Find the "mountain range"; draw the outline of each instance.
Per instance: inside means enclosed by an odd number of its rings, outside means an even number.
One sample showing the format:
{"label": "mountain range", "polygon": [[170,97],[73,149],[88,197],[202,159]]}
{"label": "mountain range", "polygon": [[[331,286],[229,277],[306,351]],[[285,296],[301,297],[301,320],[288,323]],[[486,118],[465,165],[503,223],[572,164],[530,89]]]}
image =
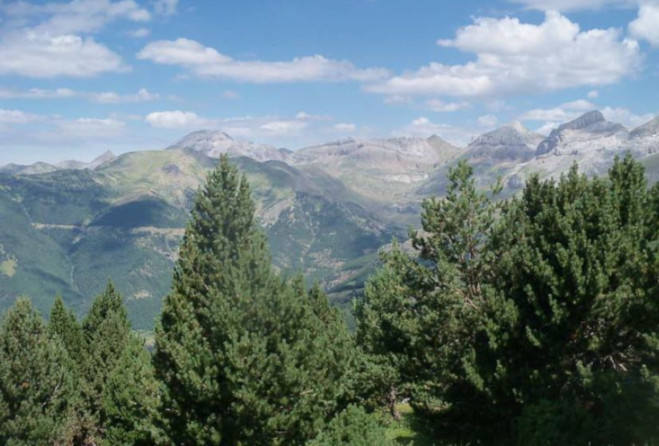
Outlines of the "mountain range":
{"label": "mountain range", "polygon": [[131,152],[116,156],[108,151],[90,163],[67,161],[56,165],[41,163],[25,166],[11,164],[0,167],[0,307],[7,308],[18,295],[30,295],[41,310],[46,312],[57,292],[76,310],[83,313],[110,277],[124,294],[135,327],[149,330],[169,288],[171,274],[194,195],[222,153],[228,153],[248,177],[254,193],[259,221],[269,237],[274,264],[286,275],[301,271],[311,279],[320,281],[336,302],[345,306],[377,263],[377,252],[394,238],[405,239],[409,227],[418,225],[421,201],[427,196],[444,194],[448,169],[463,158],[473,165],[478,184],[485,188],[501,177],[506,197],[518,192],[532,173],[547,178],[565,172],[575,161],[587,174],[602,174],[617,156],[629,151],[645,164],[651,181],[659,180],[659,118],[631,130],[607,120],[595,110],[558,127],[545,137],[515,122],[475,138],[466,148],[455,147],[437,136],[426,138],[357,139],[350,138],[294,151],[237,140],[223,132],[203,130],[189,134],[163,150]]}

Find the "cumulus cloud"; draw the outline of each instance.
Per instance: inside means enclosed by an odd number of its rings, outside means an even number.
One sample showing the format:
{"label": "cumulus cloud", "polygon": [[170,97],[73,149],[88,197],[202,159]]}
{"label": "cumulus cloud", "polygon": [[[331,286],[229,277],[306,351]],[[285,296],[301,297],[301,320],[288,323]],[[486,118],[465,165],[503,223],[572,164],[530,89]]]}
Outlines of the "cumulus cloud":
{"label": "cumulus cloud", "polygon": [[92,38],[84,38],[74,35],[64,35],[52,37],[27,33],[15,35],[0,40],[0,74],[13,74],[38,78],[51,78],[60,76],[83,77],[88,77],[107,72],[121,72],[129,70],[119,56],[103,45],[98,43]]}
{"label": "cumulus cloud", "polygon": [[122,0],[114,2],[109,0],[75,0],[68,2],[48,2],[41,4],[29,3],[21,1],[8,4],[2,9],[9,19],[21,23],[38,21],[33,25],[28,25],[32,33],[52,36],[97,32],[110,22],[123,19],[135,22],[142,22],[149,21],[151,17],[149,12],[132,0]]}
{"label": "cumulus cloud", "polygon": [[139,28],[128,32],[128,35],[135,38],[141,38],[149,36],[151,32],[148,28]]}
{"label": "cumulus cloud", "polygon": [[224,90],[221,95],[222,99],[236,100],[241,99],[241,95],[237,92],[233,90]]}
{"label": "cumulus cloud", "polygon": [[230,79],[250,83],[282,83],[312,81],[371,81],[387,75],[387,71],[379,68],[359,69],[350,62],[328,59],[320,55],[295,58],[289,61],[242,61],[223,54],[212,48],[204,46],[193,40],[180,38],[176,40],[164,40],[152,42],[145,46],[137,55],[138,59],[147,60],[160,64],[181,66],[193,75],[201,77],[214,77]]}
{"label": "cumulus cloud", "polygon": [[172,15],[176,13],[178,4],[178,0],[156,0],[154,4],[155,13],[163,15]]}
{"label": "cumulus cloud", "polygon": [[437,135],[449,142],[457,146],[466,146],[479,131],[454,126],[446,124],[433,122],[428,118],[423,116],[413,120],[408,124],[392,132],[392,136],[401,136],[426,137]]}
{"label": "cumulus cloud", "polygon": [[653,4],[647,3],[640,6],[638,16],[629,26],[629,31],[631,35],[639,39],[642,39],[647,41],[654,46],[659,46],[659,2]]}
{"label": "cumulus cloud", "polygon": [[516,18],[477,18],[472,25],[460,29],[454,39],[437,41],[440,46],[456,48],[462,51],[475,54],[476,60],[460,65],[448,65],[434,62],[415,71],[407,72],[367,86],[368,91],[392,96],[439,95],[466,97],[487,97],[512,95],[528,92],[537,93],[581,86],[594,86],[611,84],[636,71],[642,61],[638,42],[622,37],[619,29],[596,29],[582,31],[578,25],[557,12],[547,12],[543,23],[538,25],[522,23]]}
{"label": "cumulus cloud", "polygon": [[113,119],[81,118],[72,120],[62,120],[57,123],[58,130],[71,137],[80,138],[89,138],[112,137],[117,136],[123,133],[125,126],[125,122]]}
{"label": "cumulus cloud", "polygon": [[562,104],[556,107],[543,109],[539,108],[530,110],[521,115],[519,119],[523,121],[540,121],[561,122],[565,122],[576,118],[585,112],[598,108],[595,104],[585,100],[577,100]]}
{"label": "cumulus cloud", "polygon": [[429,110],[436,112],[452,112],[468,108],[470,104],[466,101],[456,102],[445,102],[438,99],[431,99],[426,101],[426,105]]}
{"label": "cumulus cloud", "polygon": [[264,131],[268,134],[276,136],[281,136],[295,134],[306,128],[308,124],[302,121],[298,120],[275,120],[273,121],[267,122],[261,125],[260,129]]}
{"label": "cumulus cloud", "polygon": [[17,90],[4,88],[0,90],[0,99],[60,99],[76,97],[79,94],[73,90],[68,88],[46,89],[33,88],[26,90]]}
{"label": "cumulus cloud", "polygon": [[[523,121],[531,121],[542,122],[541,128],[536,131],[544,134],[561,124],[575,119],[587,112],[598,108],[596,105],[586,100],[578,100],[565,103],[553,108],[528,110],[518,118]],[[637,114],[625,108],[605,106],[600,110],[606,119],[610,121],[622,124],[628,128],[632,128],[645,123],[653,119],[653,115],[649,113],[645,114]]]}
{"label": "cumulus cloud", "polygon": [[332,127],[336,130],[340,132],[352,132],[356,131],[357,127],[355,124],[351,123],[337,123]]}
{"label": "cumulus cloud", "polygon": [[544,11],[558,10],[559,11],[592,10],[601,9],[605,7],[628,7],[632,6],[637,2],[634,0],[551,0],[508,0],[514,3],[520,4],[530,9],[534,9]]}
{"label": "cumulus cloud", "polygon": [[477,120],[478,125],[484,129],[491,129],[495,128],[498,122],[498,118],[494,115],[486,115],[479,117]]}
{"label": "cumulus cloud", "polygon": [[57,99],[80,98],[94,102],[104,104],[130,103],[154,101],[160,98],[159,94],[150,92],[144,88],[140,89],[136,94],[123,94],[111,91],[105,92],[82,92],[67,88],[47,89],[32,88],[27,90],[7,89],[0,88],[0,99]]}
{"label": "cumulus cloud", "polygon": [[152,93],[143,87],[135,94],[119,94],[115,92],[110,92],[92,93],[89,95],[92,101],[105,104],[147,102],[157,100],[160,96],[156,93]]}
{"label": "cumulus cloud", "polygon": [[25,124],[33,121],[37,119],[36,115],[31,115],[19,110],[14,110],[0,109],[0,124]]}
{"label": "cumulus cloud", "polygon": [[620,107],[604,107],[601,111],[607,120],[614,122],[620,123],[629,128],[633,128],[646,123],[653,119],[655,117],[652,113],[640,114],[640,115],[633,112],[628,109]]}
{"label": "cumulus cloud", "polygon": [[187,111],[173,110],[175,111],[167,111],[153,112],[147,115],[145,119],[147,123],[154,127],[170,129],[189,129],[209,127],[214,127],[216,122],[212,120],[200,117],[196,113]]}
{"label": "cumulus cloud", "polygon": [[121,20],[136,22],[144,22],[150,20],[150,13],[132,0],[122,0],[114,2],[107,0],[74,0],[69,2],[48,2],[39,4],[20,1],[6,4],[0,11],[3,27],[0,36],[0,74],[12,74],[40,78],[49,78],[61,76],[80,77],[88,77],[107,72],[121,72],[129,69],[120,56],[89,35],[99,31],[110,22]]}

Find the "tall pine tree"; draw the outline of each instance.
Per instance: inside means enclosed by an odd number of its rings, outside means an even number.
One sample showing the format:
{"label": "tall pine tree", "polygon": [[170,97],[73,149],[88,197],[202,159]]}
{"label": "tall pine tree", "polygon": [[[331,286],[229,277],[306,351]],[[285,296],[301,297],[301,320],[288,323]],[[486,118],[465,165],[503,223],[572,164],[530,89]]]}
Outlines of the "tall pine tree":
{"label": "tall pine tree", "polygon": [[[147,353],[142,340],[132,333],[122,296],[109,281],[104,292],[97,296],[82,323],[83,343],[83,356],[80,367],[80,385],[82,400],[79,416],[82,431],[78,435],[78,441],[107,444],[126,443],[148,443],[152,441],[153,427],[153,419],[158,401],[158,393]],[[142,380],[138,385],[136,379]],[[130,389],[130,395],[126,393]]]}
{"label": "tall pine tree", "polygon": [[254,208],[247,182],[224,155],[216,170],[209,175],[206,186],[197,195],[175,270],[172,290],[166,299],[156,337],[155,368],[166,389],[161,412],[170,441],[176,444],[302,444],[317,433],[331,415],[341,409],[341,402],[349,392],[347,379],[352,345],[337,314],[326,307],[325,297],[316,290],[308,294],[301,280],[286,283],[273,274],[265,237],[255,221]]}
{"label": "tall pine tree", "polygon": [[67,425],[75,398],[74,382],[71,375],[71,363],[63,343],[49,334],[40,314],[35,311],[27,299],[19,299],[4,317],[0,326],[0,444],[15,445],[66,444]]}

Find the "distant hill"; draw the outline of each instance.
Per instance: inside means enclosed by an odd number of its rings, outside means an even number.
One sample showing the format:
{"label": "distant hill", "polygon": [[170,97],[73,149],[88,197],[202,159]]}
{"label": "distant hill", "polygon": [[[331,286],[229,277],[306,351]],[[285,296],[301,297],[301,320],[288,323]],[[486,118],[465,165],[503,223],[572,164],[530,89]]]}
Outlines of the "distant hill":
{"label": "distant hill", "polygon": [[285,274],[301,271],[324,286],[336,302],[345,304],[362,288],[364,280],[377,264],[377,251],[396,237],[405,239],[407,228],[418,224],[421,201],[427,196],[445,193],[447,170],[462,158],[473,164],[478,184],[485,188],[500,177],[504,182],[504,196],[515,194],[533,172],[545,178],[565,172],[575,161],[588,174],[605,173],[615,156],[630,151],[647,166],[650,181],[659,180],[659,123],[657,119],[631,130],[607,121],[599,112],[591,112],[563,125],[544,138],[515,122],[474,139],[467,148],[456,148],[435,135],[428,138],[347,139],[294,151],[235,140],[221,131],[199,131],[186,136],[164,150],[134,152],[116,156],[107,152],[89,164],[69,161],[54,165],[39,162],[30,166],[7,165],[0,168],[0,310],[8,307],[18,295],[29,294],[42,311],[47,311],[57,292],[82,314],[110,277],[124,294],[135,327],[150,329],[170,284],[172,270],[194,195],[222,153],[229,153],[251,182],[257,206],[257,215],[268,236],[275,265]]}

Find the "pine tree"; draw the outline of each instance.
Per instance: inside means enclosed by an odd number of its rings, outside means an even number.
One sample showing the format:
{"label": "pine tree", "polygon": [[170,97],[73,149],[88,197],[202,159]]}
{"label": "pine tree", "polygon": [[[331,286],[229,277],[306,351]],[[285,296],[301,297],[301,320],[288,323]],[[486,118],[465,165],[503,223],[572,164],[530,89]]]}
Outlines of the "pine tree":
{"label": "pine tree", "polygon": [[350,365],[350,351],[337,348],[331,339],[334,334],[350,346],[350,338],[336,330],[345,330],[317,290],[307,293],[300,279],[288,284],[273,274],[265,238],[254,219],[254,207],[247,182],[224,155],[215,171],[209,175],[205,188],[198,193],[180,251],[171,292],[165,300],[160,326],[156,333],[155,370],[166,389],[161,413],[171,442],[179,444],[301,444],[316,434],[330,415],[341,409],[340,402],[349,391],[343,381]]}
{"label": "pine tree", "polygon": [[503,253],[498,262],[497,286],[516,316],[507,320],[494,319],[489,352],[482,348],[481,376],[499,411],[505,410],[512,416],[521,413],[521,425],[528,428],[520,440],[526,444],[539,444],[539,440],[530,440],[527,434],[542,425],[559,427],[551,435],[571,437],[574,444],[600,443],[625,444],[652,442],[658,438],[655,420],[659,415],[657,401],[659,387],[657,355],[659,346],[656,328],[659,323],[659,292],[656,279],[659,275],[659,228],[656,224],[659,208],[652,206],[652,194],[648,193],[642,166],[628,156],[622,160],[616,160],[607,178],[588,179],[574,168],[557,182],[540,182],[536,177],[529,181],[521,198],[512,201],[505,211],[494,241]]}
{"label": "pine tree", "polygon": [[[154,378],[150,374],[152,370],[148,363],[148,355],[141,340],[131,331],[126,309],[121,294],[116,291],[112,283],[109,281],[104,292],[97,296],[82,323],[82,329],[84,338],[83,357],[80,367],[80,386],[82,398],[81,410],[78,416],[81,426],[82,432],[78,433],[79,441],[112,444],[121,441],[149,442],[155,410],[158,400]],[[138,386],[135,380],[139,378],[141,382]],[[125,393],[130,388],[131,396]]]}
{"label": "pine tree", "polygon": [[393,446],[394,442],[387,438],[386,429],[378,421],[374,415],[366,413],[362,407],[351,405],[331,420],[327,427],[323,430],[319,436],[309,443],[309,446],[335,446],[339,445],[350,446]]}
{"label": "pine tree", "polygon": [[102,396],[109,377],[116,366],[126,347],[131,334],[130,327],[122,297],[115,289],[110,281],[106,287],[105,291],[96,297],[88,313],[82,322],[82,329],[84,340],[84,346],[83,359],[80,365],[82,407],[85,412],[80,418],[91,418],[93,426],[90,432],[83,433],[88,439],[97,442],[102,440],[107,427],[107,415],[104,410]]}
{"label": "pine tree", "polygon": [[[417,258],[412,258],[395,244],[391,252],[383,254],[383,268],[367,283],[364,301],[356,308],[358,342],[368,355],[375,382],[379,382],[381,399],[386,400],[394,416],[396,399],[401,395],[410,397],[416,410],[437,425],[438,414],[458,418],[467,432],[471,430],[470,422],[480,423],[484,421],[478,407],[482,402],[473,393],[457,399],[451,396],[463,392],[472,373],[473,345],[478,342],[487,301],[488,287],[493,278],[494,253],[487,248],[494,227],[497,208],[490,195],[476,189],[472,168],[462,160],[449,171],[449,183],[446,197],[425,199],[423,203],[422,230],[411,233],[412,248],[417,252]],[[497,183],[490,194],[496,195],[501,187]]]}
{"label": "pine tree", "polygon": [[27,299],[19,299],[5,316],[0,327],[0,444],[14,445],[63,444],[66,440],[66,427],[75,397],[70,361],[65,348],[59,339],[51,337],[41,317]]}
{"label": "pine tree", "polygon": [[109,445],[125,444],[138,445],[151,445],[160,437],[155,428],[154,421],[157,415],[156,411],[159,404],[159,388],[154,376],[150,355],[145,348],[143,343],[137,336],[132,335],[118,362],[110,374],[103,389],[102,404],[106,419],[106,430],[104,442]]}
{"label": "pine tree", "polygon": [[656,330],[659,320],[659,187],[648,192],[642,167],[630,157],[615,162],[607,178],[590,179],[578,173],[576,166],[558,181],[531,178],[521,196],[501,205],[500,218],[490,199],[474,190],[469,169],[462,164],[452,171],[448,197],[424,202],[423,233],[413,234],[412,245],[419,250],[419,258],[411,260],[397,250],[385,257],[385,266],[368,284],[365,302],[358,313],[359,338],[365,349],[395,368],[403,382],[409,382],[412,407],[435,429],[465,441],[487,441],[496,437],[509,444],[640,444],[657,441],[659,433],[654,420],[659,416],[659,341]]}
{"label": "pine tree", "polygon": [[74,368],[76,368],[83,356],[82,352],[83,342],[82,329],[75,315],[72,311],[66,309],[61,296],[57,295],[51,311],[48,326],[50,333],[60,339],[64,345],[72,361]]}

